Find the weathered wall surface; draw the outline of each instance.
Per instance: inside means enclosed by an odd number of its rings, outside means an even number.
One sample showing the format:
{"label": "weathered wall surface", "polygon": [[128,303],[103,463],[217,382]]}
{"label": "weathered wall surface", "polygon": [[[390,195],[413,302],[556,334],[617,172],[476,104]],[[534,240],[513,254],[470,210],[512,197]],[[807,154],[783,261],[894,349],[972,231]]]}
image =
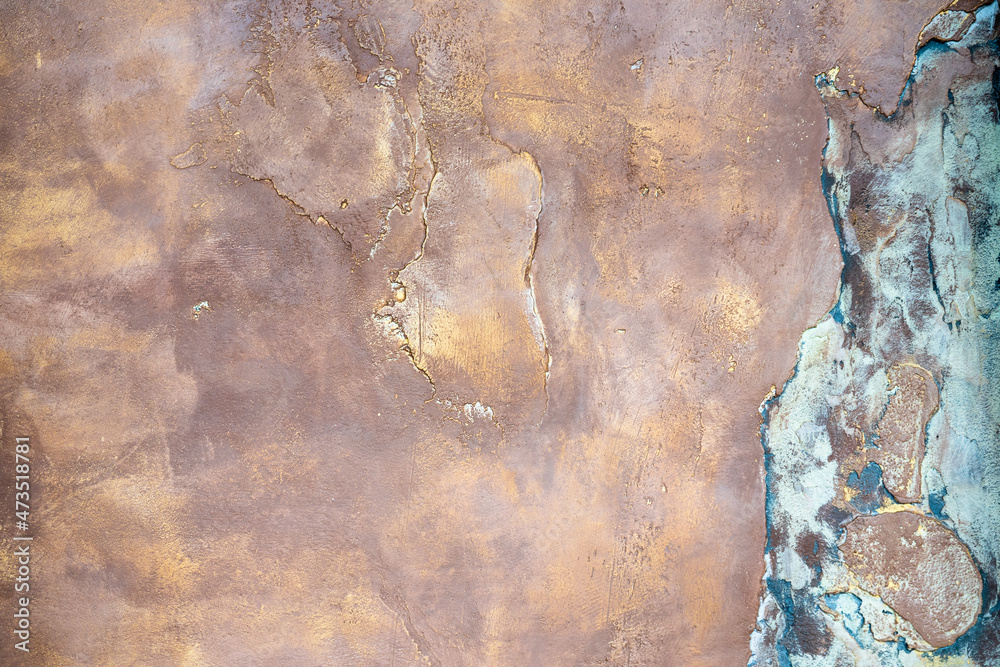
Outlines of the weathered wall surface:
{"label": "weathered wall surface", "polygon": [[[744,665],[763,634],[778,647],[777,616],[757,617],[765,562],[774,576],[777,486],[766,497],[758,406],[794,369],[799,338],[831,309],[839,276],[875,270],[841,251],[821,182],[825,142],[827,178],[840,183],[876,169],[851,167],[850,133],[828,120],[813,77],[839,65],[837,87],[891,113],[906,83],[922,29],[946,4],[944,0],[603,2],[91,1],[0,4],[0,400],[3,446],[28,433],[36,444],[32,521],[36,553],[31,656],[33,664],[256,665]],[[940,181],[923,205],[858,223],[877,247],[901,214],[929,240],[939,296],[904,303],[904,314],[879,311],[855,286],[840,318],[881,332],[900,348],[851,363],[870,390],[859,416],[884,397],[894,446],[832,462],[833,476],[876,463],[903,503],[945,507],[916,520],[970,588],[991,560],[987,454],[989,413],[977,413],[976,360],[991,348],[950,346],[949,339],[979,340],[966,297],[980,288],[977,203]],[[929,352],[928,329],[890,336],[914,308],[928,325],[948,313]],[[928,641],[944,641],[963,628],[906,619]],[[888,542],[900,527],[860,523],[852,539]],[[908,238],[901,226],[882,260],[906,264]],[[857,99],[829,90],[825,102],[845,118]],[[968,29],[963,16],[938,18],[937,33]],[[801,359],[770,428],[805,374]],[[9,517],[3,515],[0,548],[10,563]],[[981,63],[962,70],[970,81],[990,81]],[[959,133],[990,150],[978,126]],[[927,93],[926,114],[939,113],[942,101]],[[944,373],[955,367],[964,379],[948,385]],[[9,592],[13,569],[2,569],[0,583]],[[836,561],[832,531],[823,544]]]}
{"label": "weathered wall surface", "polygon": [[996,3],[971,15],[954,14],[960,29],[922,47],[899,108],[889,118],[871,110],[858,96],[839,89],[836,69],[816,78],[828,110],[830,139],[824,155],[824,185],[845,261],[837,300],[829,315],[802,336],[795,373],[777,396],[763,405],[762,441],[767,453],[768,538],[766,586],[751,664],[874,665],[967,664],[991,665],[1000,663],[997,574],[1000,480],[996,375],[998,295],[1000,291],[997,175],[1000,170],[1000,127],[998,123]]}

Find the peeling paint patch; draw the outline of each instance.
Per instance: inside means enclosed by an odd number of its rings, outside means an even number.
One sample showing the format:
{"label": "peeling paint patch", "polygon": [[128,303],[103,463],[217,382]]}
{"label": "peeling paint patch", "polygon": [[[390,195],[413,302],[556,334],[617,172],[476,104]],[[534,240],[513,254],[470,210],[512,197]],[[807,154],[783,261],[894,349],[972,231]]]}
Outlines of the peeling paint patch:
{"label": "peeling paint patch", "polygon": [[844,538],[839,548],[845,563],[861,589],[879,598],[912,626],[913,634],[900,632],[911,649],[928,650],[950,645],[973,625],[980,612],[982,580],[968,550],[955,535],[936,519],[904,511],[857,517],[844,527]]}
{"label": "peeling paint patch", "polygon": [[192,307],[193,318],[196,320],[200,317],[199,316],[210,310],[210,306],[208,301],[201,301]]}
{"label": "peeling paint patch", "polygon": [[[497,156],[489,171],[468,174],[439,172],[431,183],[426,214],[428,233],[421,257],[400,271],[394,285],[396,304],[384,310],[401,324],[416,365],[428,374],[453,403],[481,403],[497,407],[499,420],[514,421],[528,414],[537,422],[544,404],[544,387],[548,361],[542,326],[536,310],[529,276],[531,258],[541,201],[541,177],[535,162],[528,154],[498,154],[506,149],[496,146]],[[463,276],[481,275],[482,279],[469,282]]]}
{"label": "peeling paint patch", "polygon": [[[768,534],[765,578],[757,628],[751,638],[751,665],[879,665],[996,664],[997,563],[1000,552],[1000,412],[998,326],[990,315],[998,303],[1000,194],[994,186],[1000,163],[996,81],[1000,60],[995,34],[996,2],[970,14],[946,11],[925,28],[916,62],[896,111],[888,118],[837,83],[837,67],[815,79],[827,107],[829,139],[824,155],[822,180],[844,260],[838,299],[828,315],[801,338],[796,370],[778,394],[762,403],[761,441],[765,452]],[[803,562],[814,568],[806,577]]]}

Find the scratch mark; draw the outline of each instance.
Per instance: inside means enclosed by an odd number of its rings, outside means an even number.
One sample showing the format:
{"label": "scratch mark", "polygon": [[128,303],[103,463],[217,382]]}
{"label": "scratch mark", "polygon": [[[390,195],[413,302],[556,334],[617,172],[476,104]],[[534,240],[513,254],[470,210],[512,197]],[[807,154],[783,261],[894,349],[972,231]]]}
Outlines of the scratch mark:
{"label": "scratch mark", "polygon": [[509,98],[550,103],[553,104],[574,104],[571,100],[561,98],[557,98],[539,95],[509,91],[496,91],[494,94],[497,99],[502,98]]}

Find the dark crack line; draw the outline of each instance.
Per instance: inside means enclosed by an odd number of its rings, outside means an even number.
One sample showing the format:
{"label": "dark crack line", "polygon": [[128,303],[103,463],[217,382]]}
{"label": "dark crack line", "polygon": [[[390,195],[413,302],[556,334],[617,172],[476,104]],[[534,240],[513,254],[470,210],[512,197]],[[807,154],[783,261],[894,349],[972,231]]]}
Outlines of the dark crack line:
{"label": "dark crack line", "polygon": [[231,172],[241,175],[253,181],[269,184],[277,196],[288,203],[293,207],[293,214],[304,217],[317,224],[324,224],[331,229],[337,232],[340,239],[348,251],[353,255],[353,249],[351,244],[346,238],[343,231],[331,223],[326,217],[321,214],[314,217],[308,213],[306,208],[301,205],[289,196],[281,192],[271,178],[258,178],[240,171],[233,166]]}
{"label": "dark crack line", "polygon": [[932,244],[935,233],[933,222],[931,228],[931,236],[927,244],[927,255],[931,280],[932,289],[941,307],[942,311],[941,320],[947,324],[947,319],[948,312],[943,300],[937,281],[936,276],[935,264],[933,258]]}
{"label": "dark crack line", "polygon": [[539,211],[534,220],[534,229],[524,276],[531,300],[532,309],[539,327],[546,360],[546,366],[543,381],[544,403],[543,410],[537,426],[540,426],[547,412],[549,404],[549,396],[548,385],[552,363],[552,359],[544,323],[539,311],[532,273],[536,250],[538,245],[540,230],[540,220],[544,207],[544,178],[540,166],[530,153],[523,153],[530,157],[539,175]]}
{"label": "dark crack line", "polygon": [[527,285],[532,307],[532,311],[538,324],[546,361],[543,383],[544,404],[537,426],[541,426],[548,409],[550,397],[548,387],[552,362],[552,358],[544,322],[538,308],[538,303],[534,286],[532,271],[540,233],[540,221],[544,208],[544,175],[538,162],[532,154],[526,150],[519,150],[494,135],[486,114],[486,99],[492,84],[492,77],[484,65],[483,69],[487,79],[481,97],[481,108],[484,127],[490,140],[504,147],[514,155],[523,154],[529,158],[537,171],[539,180],[538,192],[539,202],[539,211],[534,220],[534,227],[524,274],[524,280]]}
{"label": "dark crack line", "polygon": [[[394,274],[399,277],[407,268],[423,258],[427,241],[429,236],[429,226],[427,220],[427,213],[431,191],[439,174],[433,154],[433,150],[429,141],[425,141],[432,172],[426,191],[422,192],[422,198],[423,202],[420,214],[420,219],[423,226],[423,236],[419,250],[416,255]],[[390,314],[385,315],[400,329],[407,343],[401,348],[407,355],[414,368],[426,378],[432,389],[431,397],[424,401],[427,403],[435,399],[437,392],[436,385],[428,370],[422,366],[419,362],[422,357],[422,312],[418,312],[418,321],[420,329],[418,333],[418,345],[420,349],[415,352],[410,344],[405,328],[401,322]],[[415,130],[414,139],[414,153],[416,157],[418,150],[417,134]],[[419,294],[417,298],[418,308],[422,310],[423,294]],[[406,284],[401,281],[405,289]],[[415,197],[421,194],[416,192]],[[424,131],[426,138],[426,127]]]}

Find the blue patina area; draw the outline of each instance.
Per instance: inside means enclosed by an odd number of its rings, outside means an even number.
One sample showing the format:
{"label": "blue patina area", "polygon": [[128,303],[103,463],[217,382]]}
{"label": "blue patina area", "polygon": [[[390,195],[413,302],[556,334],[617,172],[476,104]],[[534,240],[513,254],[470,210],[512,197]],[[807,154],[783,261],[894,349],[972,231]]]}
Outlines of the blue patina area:
{"label": "blue patina area", "polygon": [[876,462],[869,462],[862,470],[860,474],[854,471],[849,474],[847,482],[847,487],[854,491],[850,503],[859,511],[865,513],[874,513],[881,507],[890,503],[892,499],[883,485],[881,468]]}
{"label": "blue patina area", "polygon": [[[767,524],[766,571],[757,629],[751,638],[751,665],[810,665],[872,664],[905,666],[942,664],[1000,665],[1000,601],[997,578],[1000,555],[1000,326],[992,315],[1000,300],[1000,59],[996,37],[997,3],[977,9],[975,23],[958,42],[930,41],[920,49],[898,105],[889,117],[865,106],[859,96],[838,89],[836,68],[815,80],[827,104],[830,136],[820,177],[844,263],[838,297],[826,317],[802,335],[794,373],[779,391],[762,404],[761,443],[764,450]],[[967,550],[972,563],[966,586],[932,604],[915,593],[899,614],[849,572],[838,548],[848,524],[859,517],[894,516],[893,511],[914,514]],[[886,374],[895,364],[918,366],[940,394],[931,418],[886,413],[889,400],[904,401]],[[917,629],[953,613],[957,630],[929,645]],[[919,479],[912,492],[895,497],[886,490],[907,473]],[[901,442],[920,445],[907,453],[891,450]],[[942,575],[941,586],[958,586]]]}

